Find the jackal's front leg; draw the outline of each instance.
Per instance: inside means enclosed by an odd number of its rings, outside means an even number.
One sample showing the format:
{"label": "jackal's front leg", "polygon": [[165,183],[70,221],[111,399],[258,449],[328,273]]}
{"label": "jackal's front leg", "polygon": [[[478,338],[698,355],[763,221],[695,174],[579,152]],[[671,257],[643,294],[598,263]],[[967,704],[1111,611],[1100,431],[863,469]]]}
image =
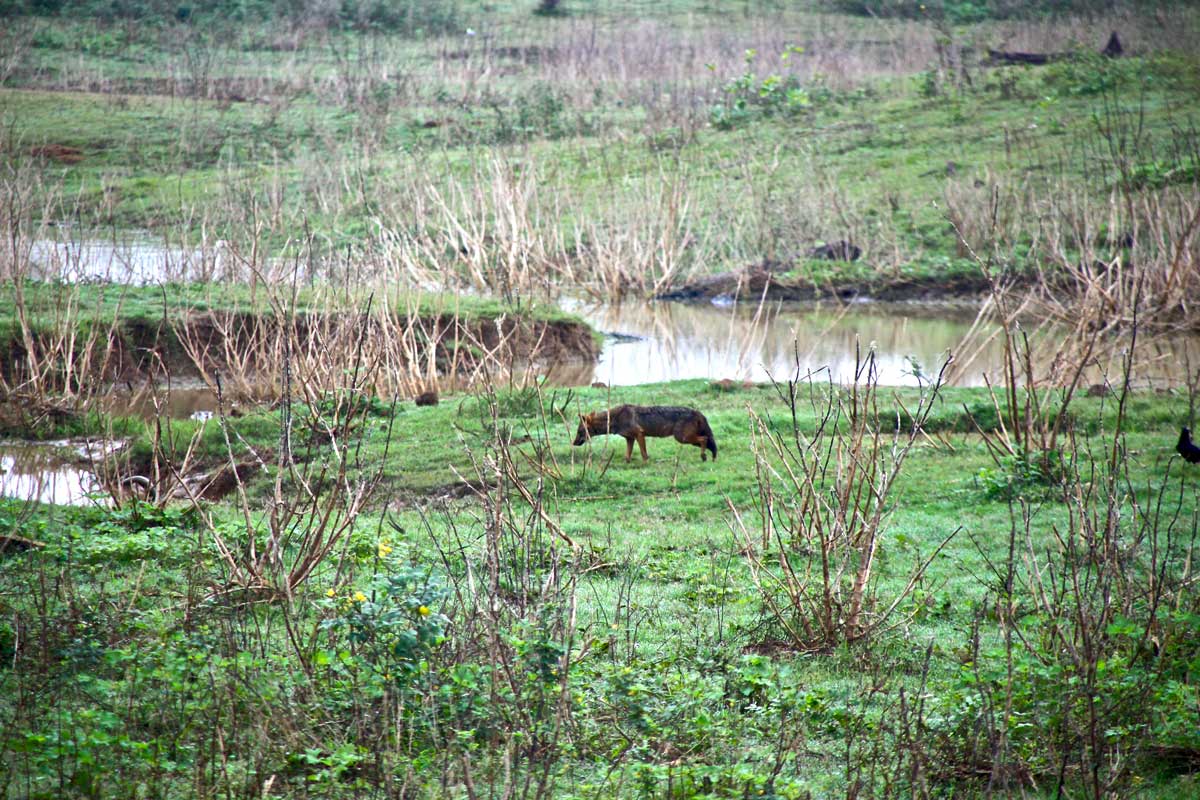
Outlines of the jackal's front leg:
{"label": "jackal's front leg", "polygon": [[[631,461],[632,454],[634,442],[634,437],[626,437],[627,447],[627,454],[625,459],[627,463]],[[643,446],[643,452],[644,450],[644,444]]]}

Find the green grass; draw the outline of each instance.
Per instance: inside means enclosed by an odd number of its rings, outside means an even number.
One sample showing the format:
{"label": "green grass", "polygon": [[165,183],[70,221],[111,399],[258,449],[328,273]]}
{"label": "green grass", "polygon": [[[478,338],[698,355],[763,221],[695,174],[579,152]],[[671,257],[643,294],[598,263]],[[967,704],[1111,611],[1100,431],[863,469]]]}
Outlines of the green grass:
{"label": "green grass", "polygon": [[[235,495],[201,507],[54,508],[0,501],[0,530],[46,543],[31,553],[0,552],[0,798],[143,796],[447,797],[501,793],[507,776],[547,779],[548,797],[912,797],[911,775],[932,775],[929,797],[984,797],[992,750],[976,750],[986,698],[1012,699],[995,714],[1016,767],[1007,792],[1053,798],[1061,774],[1072,797],[1086,793],[1085,736],[1064,751],[1059,739],[1096,700],[1105,714],[1099,735],[1129,766],[1110,793],[1169,798],[1196,794],[1196,596],[1191,583],[1158,605],[1144,641],[1135,635],[1152,609],[1142,580],[1152,566],[1174,580],[1195,560],[1196,470],[1172,456],[1191,399],[1183,392],[1133,394],[1125,410],[1118,489],[1139,501],[1114,515],[1115,551],[1097,555],[1071,522],[1109,519],[1100,500],[1117,417],[1116,398],[1076,397],[1070,408],[1087,514],[1077,515],[1034,460],[993,459],[971,421],[995,428],[993,403],[984,390],[946,390],[894,486],[875,564],[876,611],[904,586],[913,566],[951,536],[884,632],[810,653],[791,648],[751,571],[760,487],[749,409],[786,437],[791,417],[773,388],[683,382],[611,389],[496,386],[497,419],[486,396],[446,393],[433,408],[372,400],[336,454],[315,422],[334,405],[292,406],[294,470],[275,471],[284,411],[266,407],[226,421],[236,462],[258,452],[269,465],[247,481],[249,528]],[[534,17],[531,3],[457,4],[461,29],[441,38],[338,31],[302,35],[274,26],[143,26],[72,20],[21,20],[0,101],[8,207],[19,224],[72,221],[71,235],[165,235],[172,241],[257,240],[272,254],[369,252],[383,230],[436,242],[428,260],[455,262],[455,232],[423,190],[434,186],[498,265],[522,235],[564,243],[545,268],[588,258],[593,236],[638,239],[649,253],[674,240],[688,269],[715,272],[769,259],[790,265],[789,278],[822,286],[913,281],[949,283],[978,272],[946,221],[946,192],[1010,186],[1108,199],[1115,157],[1128,157],[1138,187],[1187,186],[1197,173],[1174,146],[1192,141],[1200,61],[1152,47],[1129,59],[972,70],[970,86],[938,69],[932,48],[925,68],[803,80],[804,102],[774,90],[779,54],[733,55],[694,75],[597,79],[499,54],[484,66],[482,48],[551,44],[591,23],[600,44],[650,19],[649,38],[675,43],[761,41],[764,28],[816,42],[810,58],[841,37],[859,57],[873,40],[919,44],[926,27],[843,18],[788,3],[564,2],[565,17]],[[380,481],[343,542],[292,595],[230,591],[231,565],[270,551],[272,511],[305,504],[301,476],[337,468],[340,453],[351,477]],[[77,286],[24,282],[25,306],[34,325],[155,327],[162,318],[212,309],[265,313],[268,290],[235,285]],[[721,451],[715,463],[668,439],[649,439],[650,462],[626,462],[619,436],[571,446],[579,414],[625,403],[691,405],[706,413]],[[1039,614],[1030,580],[1096,579],[1101,564],[1121,563],[1125,607],[1097,637],[1103,658],[1077,670],[1056,635],[1088,614]],[[388,286],[392,307],[486,319],[516,312],[512,302]],[[125,457],[134,470],[149,471],[151,424],[93,416],[56,420],[41,436],[113,433],[133,440]],[[220,421],[170,421],[162,448],[177,461],[197,434],[196,465],[209,468],[230,458]],[[1099,129],[1114,104],[1141,115],[1138,149],[1114,157]],[[350,284],[332,293],[301,288],[296,313],[364,308],[371,290]],[[493,423],[510,443],[518,473],[543,502],[547,523],[498,476]],[[854,237],[868,256],[849,266],[804,258],[812,243]],[[1029,518],[1012,562],[1019,587],[1008,629],[999,623],[1010,534]],[[281,528],[285,562],[323,510],[319,503]],[[985,25],[934,30],[954,43],[986,46],[1005,31]],[[883,426],[915,408],[915,389],[881,392]],[[17,334],[15,284],[0,283],[0,341]],[[805,565],[813,550],[768,544],[764,565]],[[1171,536],[1149,550],[1135,538],[1144,519],[1158,519]],[[519,312],[548,320],[568,319],[551,303],[521,303]],[[209,75],[215,99],[191,97],[187,82]],[[79,149],[79,161],[34,155],[48,145]],[[513,196],[530,212],[508,229]],[[1005,267],[1030,269],[1030,256],[1014,251]],[[803,407],[800,428],[815,431],[818,414]],[[568,551],[553,526],[580,546]]]}
{"label": "green grass", "polygon": [[[25,312],[33,329],[54,329],[56,324],[72,320],[86,327],[116,323],[120,329],[154,328],[164,321],[175,324],[188,314],[215,311],[270,316],[275,314],[274,302],[281,302],[290,314],[317,314],[382,307],[383,300],[371,288],[349,287],[340,292],[326,288],[298,287],[294,295],[285,289],[257,290],[239,283],[176,283],[157,286],[135,286],[105,283],[67,284],[24,280],[19,287],[11,281],[0,282],[0,330],[17,337],[19,330],[17,291],[21,293]],[[579,323],[579,319],[551,303],[524,302],[518,307],[497,298],[432,292],[397,290],[386,293],[388,306],[406,314],[410,309],[419,317],[457,315],[467,322],[497,318],[505,314],[517,314],[530,320]]]}
{"label": "green grass", "polygon": [[[661,177],[684,185],[691,231],[709,271],[766,259],[794,259],[816,241],[844,238],[848,224],[869,254],[854,282],[885,278],[954,274],[964,262],[944,213],[944,192],[951,182],[1018,182],[1044,176],[1048,185],[1084,189],[1099,198],[1108,187],[1095,183],[1097,161],[1111,157],[1096,131],[1103,104],[1118,102],[1141,113],[1140,169],[1147,174],[1187,175],[1151,156],[1169,150],[1193,110],[1200,72],[1193,56],[1162,53],[1110,62],[1094,59],[1035,68],[978,69],[969,88],[919,76],[866,79],[853,89],[831,88],[819,78],[804,84],[812,102],[798,113],[760,114],[755,106],[729,131],[675,120],[625,100],[628,87],[602,86],[585,102],[577,85],[516,72],[496,78],[485,96],[462,96],[462,88],[429,74],[437,55],[426,46],[382,40],[363,52],[352,38],[299,51],[298,59],[314,72],[297,94],[265,95],[266,102],[228,102],[119,93],[128,65],[113,47],[86,54],[109,79],[111,90],[89,94],[40,91],[37,78],[2,92],[10,161],[48,143],[80,148],[80,163],[42,165],[43,190],[81,204],[75,213],[97,225],[154,230],[202,217],[219,236],[246,237],[246,216],[274,205],[267,234],[278,246],[310,229],[336,250],[374,235],[379,217],[402,228],[412,224],[409,194],[424,179],[450,194],[497,160],[534,173],[538,187],[536,229],[571,239],[580,223],[625,226],[642,211],[646,189]],[[356,74],[377,91],[393,92],[372,73],[386,63],[426,87],[383,97],[337,100],[310,88],[346,69],[338,50],[372,54]],[[298,55],[241,50],[234,44],[228,64],[215,63],[220,79],[285,75]],[[150,40],[144,57],[132,60],[144,78],[160,76],[181,57]],[[81,69],[59,46],[32,49],[42,73]],[[738,74],[704,76],[713,106],[733,101],[720,89]],[[756,86],[772,72],[765,55],[745,68]],[[898,262],[879,237],[895,238],[903,257]]]}
{"label": "green grass", "polygon": [[[640,796],[629,782],[709,781],[731,793],[765,778],[762,766],[779,734],[804,735],[806,756],[787,759],[778,779],[781,792],[844,793],[846,742],[854,725],[890,708],[900,686],[914,692],[924,671],[924,648],[933,647],[924,689],[931,715],[953,718],[973,622],[995,598],[993,566],[1005,560],[1011,508],[982,478],[996,467],[974,434],[950,433],[944,444],[921,443],[903,469],[883,536],[877,569],[881,598],[898,589],[914,562],[958,529],[902,611],[904,625],[867,643],[809,655],[773,648],[781,632],[769,623],[739,540],[730,528],[729,503],[752,521],[757,488],[746,406],[782,425],[788,415],[769,386],[716,392],[702,381],[612,390],[577,389],[567,414],[622,402],[688,404],[704,409],[721,448],[718,461],[701,463],[694,448],[651,438],[649,463],[624,463],[624,444],[616,436],[572,448],[573,423],[550,420],[546,439],[537,402],[530,393],[500,392],[501,423],[529,456],[543,442],[554,453],[544,490],[547,511],[582,550],[572,569],[578,602],[571,685],[575,736],[555,757],[556,795]],[[382,777],[370,771],[338,779],[321,767],[336,753],[357,753],[359,747],[394,749],[339,722],[353,717],[351,699],[378,692],[363,647],[331,631],[317,637],[314,673],[306,678],[282,628],[284,607],[223,605],[219,600],[186,599],[225,571],[197,517],[180,509],[162,513],[132,505],[121,512],[42,508],[19,524],[24,534],[48,544],[42,552],[0,560],[0,605],[7,619],[59,619],[43,688],[34,690],[26,665],[39,657],[24,644],[16,667],[0,671],[2,695],[9,736],[0,742],[9,774],[36,775],[47,791],[54,779],[37,765],[60,764],[76,783],[91,774],[81,758],[98,758],[106,791],[153,785],[161,792],[184,792],[209,735],[192,727],[167,735],[179,713],[208,720],[297,792],[306,784],[332,796],[362,790]],[[445,582],[478,562],[485,532],[477,501],[436,499],[461,476],[471,480],[489,447],[485,397],[454,396],[431,408],[402,407],[394,417],[367,416],[351,451],[358,468],[385,476],[372,509],[357,521],[340,574],[327,567],[299,591],[289,618],[302,629],[387,605],[375,577],[432,574]],[[1188,466],[1171,459],[1182,398],[1138,393],[1126,418],[1129,483],[1144,500],[1165,484],[1172,516],[1176,491],[1184,489],[1178,518],[1186,529],[1197,506]],[[94,610],[75,622],[60,598],[37,610],[12,589],[59,568],[67,571],[71,596]],[[1072,407],[1081,423],[1081,452],[1105,453],[1113,401],[1085,398]],[[1053,546],[1052,531],[1068,522],[1063,505],[1034,487],[1029,499],[1033,547]],[[239,439],[268,451],[278,439],[278,411],[233,421]],[[960,432],[961,407],[981,404],[980,390],[948,390],[936,411],[934,428]],[[467,659],[444,690],[467,702],[488,666]],[[200,690],[201,684],[267,693],[228,721],[223,694]],[[239,513],[228,503],[209,507],[228,542],[246,544]],[[469,726],[460,736],[486,736],[475,725],[509,707],[504,697],[444,724]],[[60,754],[46,739],[64,717],[76,721],[75,749]],[[427,754],[407,763],[431,797],[440,767]],[[512,543],[545,557],[550,535],[530,529]],[[266,698],[279,690],[303,693],[304,705],[270,708]],[[1191,777],[1147,777],[1154,792],[1190,786]],[[251,506],[266,512],[268,474],[250,486]],[[253,742],[264,719],[286,724],[286,733]],[[323,458],[324,447],[306,448],[299,424],[295,451],[300,458]],[[208,422],[202,450],[220,452],[217,422]],[[12,659],[14,628],[0,626],[0,650]],[[669,769],[662,747],[683,749],[688,758]],[[19,505],[0,504],[0,520],[21,520]],[[984,648],[1000,643],[994,623],[984,623]],[[102,744],[120,728],[121,749],[105,755]],[[965,797],[982,793],[982,784],[968,780],[958,787]],[[252,651],[221,638],[233,633],[254,642]],[[112,720],[88,715],[99,696]],[[180,619],[179,603],[192,605],[197,620]],[[869,700],[861,693],[873,682],[885,691]],[[811,431],[816,417],[802,409],[801,426]],[[181,441],[199,423],[177,423]],[[317,755],[305,767],[295,761],[303,751]],[[536,626],[512,636],[538,637]],[[430,595],[435,611],[450,606]],[[435,647],[429,669],[442,662]],[[900,393],[911,409],[914,393]]]}

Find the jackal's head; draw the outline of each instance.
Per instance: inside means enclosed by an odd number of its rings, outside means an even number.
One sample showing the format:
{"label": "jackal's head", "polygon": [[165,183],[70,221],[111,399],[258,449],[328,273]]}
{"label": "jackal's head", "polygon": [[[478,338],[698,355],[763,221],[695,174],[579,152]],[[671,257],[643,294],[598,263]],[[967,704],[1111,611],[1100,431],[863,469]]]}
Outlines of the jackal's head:
{"label": "jackal's head", "polygon": [[581,415],[580,414],[580,421],[575,438],[573,442],[573,446],[581,446],[590,438],[591,432],[590,426],[593,422],[594,414]]}

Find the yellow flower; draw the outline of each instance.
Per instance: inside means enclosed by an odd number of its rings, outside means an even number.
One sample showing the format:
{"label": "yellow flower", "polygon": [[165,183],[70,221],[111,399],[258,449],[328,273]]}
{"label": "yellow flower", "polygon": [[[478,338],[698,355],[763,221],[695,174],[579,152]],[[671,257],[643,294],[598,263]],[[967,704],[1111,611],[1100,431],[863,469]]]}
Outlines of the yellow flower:
{"label": "yellow flower", "polygon": [[428,616],[431,612],[429,608],[425,605],[421,605],[418,609],[419,614],[424,617]]}
{"label": "yellow flower", "polygon": [[392,552],[393,548],[384,541],[380,541],[377,546],[377,554],[379,558],[383,558]]}
{"label": "yellow flower", "polygon": [[336,596],[336,592],[333,588],[329,588],[325,593],[327,597],[332,598]]}
{"label": "yellow flower", "polygon": [[360,591],[356,591],[353,598],[355,602],[361,603],[366,601],[367,597]]}

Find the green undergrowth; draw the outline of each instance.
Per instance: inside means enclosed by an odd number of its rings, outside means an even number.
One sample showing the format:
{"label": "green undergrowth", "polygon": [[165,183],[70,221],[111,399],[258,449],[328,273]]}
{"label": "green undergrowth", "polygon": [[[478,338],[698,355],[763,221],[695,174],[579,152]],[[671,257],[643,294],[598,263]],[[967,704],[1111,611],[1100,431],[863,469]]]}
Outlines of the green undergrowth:
{"label": "green undergrowth", "polygon": [[[770,409],[780,403],[778,393],[770,383],[734,389],[704,381],[680,381],[667,384],[606,389],[582,388],[498,389],[499,428],[519,451],[530,454],[543,445],[553,451],[552,469],[561,473],[555,484],[556,495],[567,500],[606,486],[617,494],[647,487],[646,480],[682,482],[685,488],[700,490],[711,511],[719,512],[725,502],[720,487],[746,502],[749,487],[726,483],[729,475],[748,475],[753,460],[746,446],[746,406]],[[449,393],[437,406],[420,407],[401,401],[392,417],[390,403],[384,403],[355,426],[355,458],[366,471],[382,469],[383,488],[379,499],[398,497],[408,501],[452,493],[464,481],[479,483],[469,453],[482,447],[494,433],[485,397]],[[644,465],[635,446],[632,463],[625,463],[625,440],[618,436],[596,439],[582,447],[571,447],[580,415],[625,403],[645,405],[683,405],[702,409],[714,430],[719,449],[718,465],[701,463],[697,448],[680,446],[673,439],[647,440],[651,461]],[[971,452],[982,455],[978,432],[997,433],[1002,427],[987,389],[948,389],[929,414],[923,429],[932,434],[964,434]],[[1173,452],[1174,438],[1186,420],[1180,416],[1180,399],[1173,394],[1162,396],[1147,392],[1132,395],[1125,408],[1127,430],[1162,432],[1165,456]],[[1114,394],[1103,398],[1073,398],[1065,428],[1085,437],[1099,436],[1113,429],[1118,409]],[[279,437],[278,411],[264,411],[229,420],[237,439],[266,452],[273,452]],[[907,430],[919,397],[917,389],[896,389],[897,402],[882,404],[877,423],[884,433]],[[176,452],[180,454],[195,432],[203,427],[201,451],[218,456],[224,447],[217,422],[173,421]],[[321,410],[301,406],[296,412],[294,451],[320,453],[320,440],[305,436],[320,429]],[[792,417],[776,407],[767,419],[772,429],[784,434]],[[816,433],[818,418],[811,408],[799,417],[803,431]],[[1053,393],[1042,400],[1045,413],[1051,414],[1062,397]],[[811,398],[820,404],[826,395],[820,388]],[[543,417],[543,410],[553,410],[553,417]]]}
{"label": "green undergrowth", "polygon": [[[1200,499],[1196,469],[1174,453],[1195,402],[1187,391],[1116,393],[1097,386],[1038,398],[1039,420],[1063,415],[1053,447],[1039,451],[983,388],[943,390],[902,466],[892,461],[922,403],[919,388],[885,389],[853,418],[881,434],[875,458],[830,444],[849,420],[824,418],[830,386],[803,387],[793,408],[775,386],[681,381],[615,388],[498,385],[475,394],[444,391],[434,407],[341,392],[261,406],[243,403],[210,420],[150,420],[13,403],[0,407],[0,435],[112,438],[127,443],[106,465],[114,478],[239,471],[220,499],[62,507],[0,499],[0,800],[80,797],[728,798],[1189,797],[1200,791],[1200,605],[1193,573]],[[347,4],[0,2],[0,150],[12,247],[60,236],[254,244],[280,262],[376,265],[479,270],[481,283],[511,295],[514,264],[552,277],[601,259],[687,274],[763,264],[801,287],[976,286],[983,272],[948,220],[952,201],[993,249],[981,256],[1006,281],[1042,268],[1046,231],[1064,229],[1055,258],[1126,256],[1124,212],[1088,217],[1083,206],[1142,208],[1196,181],[1197,56],[1157,48],[1198,22],[1189,9],[1128,7],[1129,55],[1109,61],[1054,11],[1095,11],[1091,3],[1039,3],[1029,24],[1013,2],[629,2]],[[380,293],[331,277],[330,287],[0,283],[0,336],[11,362],[24,348],[19,313],[35,334],[134,332],[141,343],[185,315],[361,313],[370,305],[480,321],[516,314],[548,321],[574,320],[552,306],[440,293]],[[580,415],[627,403],[694,407],[705,414],[719,450],[715,460],[669,438],[649,438],[647,463],[617,435],[572,445]],[[1044,38],[1071,55],[1042,67],[983,67],[985,48]],[[877,538],[830,556],[804,526],[871,531],[871,516],[840,513],[851,502],[882,505]],[[688,74],[650,74],[650,51],[696,48],[721,58]],[[841,492],[834,479],[876,467],[897,479],[884,498],[860,482]],[[853,264],[812,258],[812,246],[846,239],[865,249]],[[618,79],[587,74],[593,51],[628,60]],[[1054,199],[1054,209],[1007,220],[1029,196]],[[746,51],[766,34],[784,53]],[[829,457],[806,486],[805,459]]]}
{"label": "green undergrowth", "polygon": [[[857,770],[883,756],[862,744],[892,727],[897,690],[918,691],[928,707],[929,744],[941,754],[932,796],[983,796],[986,786],[964,753],[980,680],[999,687],[1006,679],[994,609],[1015,508],[1029,513],[1033,547],[1051,547],[1069,518],[1052,478],[1018,474],[996,491],[1007,464],[993,460],[967,417],[994,431],[985,390],[947,389],[895,487],[876,565],[881,600],[906,581],[911,567],[949,539],[901,608],[896,627],[863,642],[810,653],[793,650],[767,612],[745,555],[761,535],[753,524],[743,538],[731,509],[752,521],[759,496],[748,409],[788,438],[792,416],[773,386],[727,387],[687,381],[617,389],[497,389],[494,395],[445,395],[436,407],[369,403],[349,436],[350,476],[383,473],[374,498],[339,551],[286,601],[213,589],[229,573],[218,541],[242,554],[266,547],[273,471],[254,477],[248,487],[251,534],[234,495],[199,512],[127,502],[119,509],[36,507],[0,502],[0,533],[17,532],[46,546],[33,552],[0,555],[0,774],[7,796],[186,795],[195,784],[227,785],[235,771],[277,776],[274,792],[345,798],[404,779],[409,796],[445,796],[462,791],[461,763],[440,760],[446,750],[469,754],[475,785],[502,786],[505,772],[486,750],[516,730],[550,735],[554,702],[565,684],[572,735],[515,767],[534,775],[548,762],[554,797],[639,797],[671,785],[713,797],[844,795]],[[1185,761],[1196,751],[1192,638],[1180,637],[1192,620],[1184,605],[1163,615],[1158,661],[1139,661],[1135,624],[1122,622],[1111,630],[1113,652],[1136,656],[1100,674],[1105,692],[1131,692],[1155,669],[1156,695],[1115,713],[1158,749],[1131,755],[1135,778],[1152,797],[1195,788]],[[497,598],[535,604],[539,613],[512,622],[501,647],[520,680],[503,678],[494,655],[463,648],[481,620],[458,607],[454,592],[487,578],[488,517],[479,498],[452,491],[463,480],[495,493],[496,433],[510,443],[517,471],[541,495],[547,515],[578,547],[574,552],[511,498],[516,535],[498,568]],[[1125,483],[1149,510],[1165,487],[1183,545],[1196,507],[1193,468],[1172,457],[1186,397],[1135,392],[1124,419]],[[719,446],[718,460],[701,462],[696,448],[652,437],[649,462],[624,463],[624,441],[610,436],[572,447],[577,414],[623,403],[690,405],[705,412]],[[1020,680],[1013,710],[1032,722],[1011,728],[1022,762],[1051,776],[1057,767],[1038,761],[1039,727],[1074,673],[1054,653],[1018,654],[1011,667]],[[1076,456],[1096,469],[1108,459],[1116,398],[1079,398],[1071,404]],[[269,410],[225,421],[240,460],[247,445],[270,454],[280,441],[280,410]],[[309,438],[307,421],[338,405],[293,406],[293,455],[301,465],[329,458],[328,442]],[[177,449],[201,427],[200,453],[221,456],[221,420],[174,422],[165,440]],[[564,607],[537,598],[555,596],[555,570],[566,570],[577,585],[566,639],[554,631]],[[916,388],[880,391],[881,428],[917,405]],[[826,389],[817,386],[798,408],[800,431],[814,434]],[[408,736],[399,742],[367,723],[378,713],[394,713]],[[207,772],[216,729],[227,749],[222,771]],[[1027,627],[1038,622],[1026,600],[1020,600]],[[556,672],[565,652],[573,654],[567,675]]]}

